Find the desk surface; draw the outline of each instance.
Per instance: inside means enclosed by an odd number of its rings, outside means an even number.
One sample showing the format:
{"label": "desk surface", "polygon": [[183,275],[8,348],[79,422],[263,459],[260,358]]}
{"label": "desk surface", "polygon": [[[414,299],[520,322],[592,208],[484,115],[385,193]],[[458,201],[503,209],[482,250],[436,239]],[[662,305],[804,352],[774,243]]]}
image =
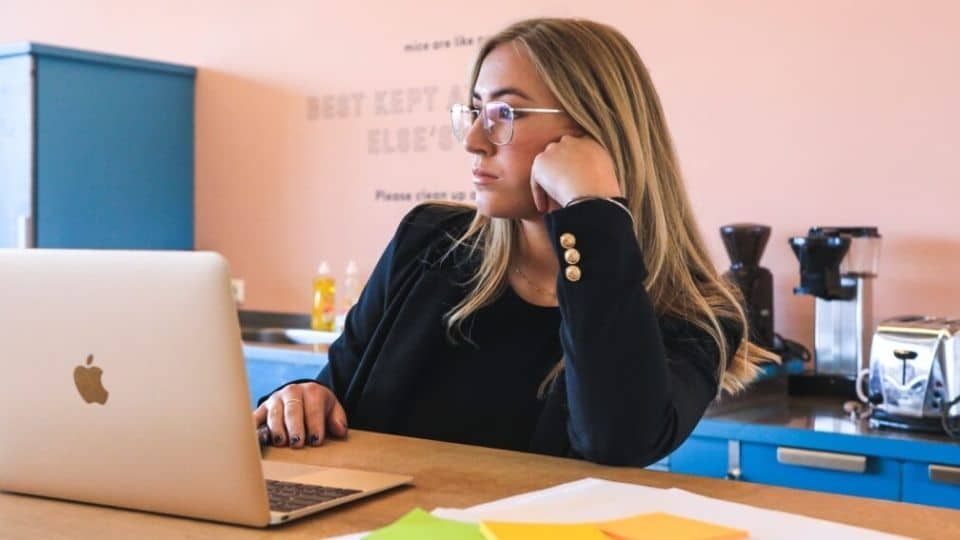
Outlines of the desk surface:
{"label": "desk surface", "polygon": [[0,536],[7,538],[129,538],[133,537],[232,538],[313,538],[367,530],[388,524],[413,508],[464,507],[589,476],[664,488],[675,487],[707,496],[921,538],[960,538],[960,512],[923,506],[874,500],[636,469],[607,467],[580,461],[365,432],[352,431],[348,441],[330,441],[322,447],[308,450],[269,449],[266,458],[401,473],[415,476],[415,486],[402,488],[273,529],[259,530],[4,493],[0,493]]}

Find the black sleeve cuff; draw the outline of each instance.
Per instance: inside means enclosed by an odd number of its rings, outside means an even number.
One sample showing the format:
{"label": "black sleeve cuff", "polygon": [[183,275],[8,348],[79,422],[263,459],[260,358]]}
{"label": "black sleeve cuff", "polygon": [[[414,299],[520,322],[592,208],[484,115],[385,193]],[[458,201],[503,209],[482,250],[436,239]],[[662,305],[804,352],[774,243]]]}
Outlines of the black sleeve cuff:
{"label": "black sleeve cuff", "polygon": [[581,286],[599,281],[603,282],[644,279],[647,273],[633,227],[631,217],[624,210],[608,200],[596,199],[586,201],[548,213],[545,220],[561,269],[559,278],[561,284]]}

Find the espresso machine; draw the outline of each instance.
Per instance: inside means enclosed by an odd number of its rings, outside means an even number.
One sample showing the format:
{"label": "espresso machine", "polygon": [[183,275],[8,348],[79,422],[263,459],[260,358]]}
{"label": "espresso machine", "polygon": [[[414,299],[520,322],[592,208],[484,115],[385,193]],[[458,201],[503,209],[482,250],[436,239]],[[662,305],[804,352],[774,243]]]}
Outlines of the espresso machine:
{"label": "espresso machine", "polygon": [[855,383],[858,373],[869,365],[871,336],[873,332],[873,294],[878,267],[881,236],[876,227],[812,227],[806,236],[793,237],[788,241],[800,263],[800,285],[794,288],[794,294],[815,296],[814,333],[815,350],[814,374],[792,377],[790,381],[790,392],[796,394],[826,394],[856,398]]}

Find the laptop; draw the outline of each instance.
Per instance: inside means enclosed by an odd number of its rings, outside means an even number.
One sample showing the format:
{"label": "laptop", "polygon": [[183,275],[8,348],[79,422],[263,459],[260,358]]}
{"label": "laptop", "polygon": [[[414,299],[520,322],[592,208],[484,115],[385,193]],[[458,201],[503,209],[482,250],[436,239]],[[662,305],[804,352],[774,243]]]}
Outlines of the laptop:
{"label": "laptop", "polygon": [[[230,291],[228,266],[220,254],[205,252],[0,249],[0,342],[3,348],[3,372],[0,381],[0,490],[253,526],[281,523],[412,482],[408,476],[262,460],[251,412],[237,310]],[[323,447],[306,451],[322,453]]]}

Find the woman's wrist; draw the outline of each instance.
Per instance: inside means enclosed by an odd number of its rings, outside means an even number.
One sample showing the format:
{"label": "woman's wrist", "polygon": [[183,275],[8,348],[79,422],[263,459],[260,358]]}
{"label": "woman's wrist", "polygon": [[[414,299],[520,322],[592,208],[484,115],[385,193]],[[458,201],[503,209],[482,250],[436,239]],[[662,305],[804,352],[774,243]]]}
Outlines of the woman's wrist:
{"label": "woman's wrist", "polygon": [[609,195],[591,194],[589,195],[581,195],[572,197],[561,205],[565,208],[583,202],[590,200],[601,199],[613,199],[621,196],[619,194],[615,195]]}
{"label": "woman's wrist", "polygon": [[594,189],[574,190],[570,190],[574,192],[560,193],[556,195],[563,195],[563,197],[555,199],[563,208],[577,203],[575,202],[579,200],[586,200],[592,198],[609,198],[622,197],[621,190],[615,185],[613,186],[607,186],[602,188],[598,186]]}
{"label": "woman's wrist", "polygon": [[596,200],[605,201],[610,204],[615,205],[624,211],[629,217],[632,223],[636,223],[635,219],[632,213],[625,203],[626,199],[619,195],[613,196],[586,195],[572,198],[563,205],[563,208],[567,208],[584,202]]}

